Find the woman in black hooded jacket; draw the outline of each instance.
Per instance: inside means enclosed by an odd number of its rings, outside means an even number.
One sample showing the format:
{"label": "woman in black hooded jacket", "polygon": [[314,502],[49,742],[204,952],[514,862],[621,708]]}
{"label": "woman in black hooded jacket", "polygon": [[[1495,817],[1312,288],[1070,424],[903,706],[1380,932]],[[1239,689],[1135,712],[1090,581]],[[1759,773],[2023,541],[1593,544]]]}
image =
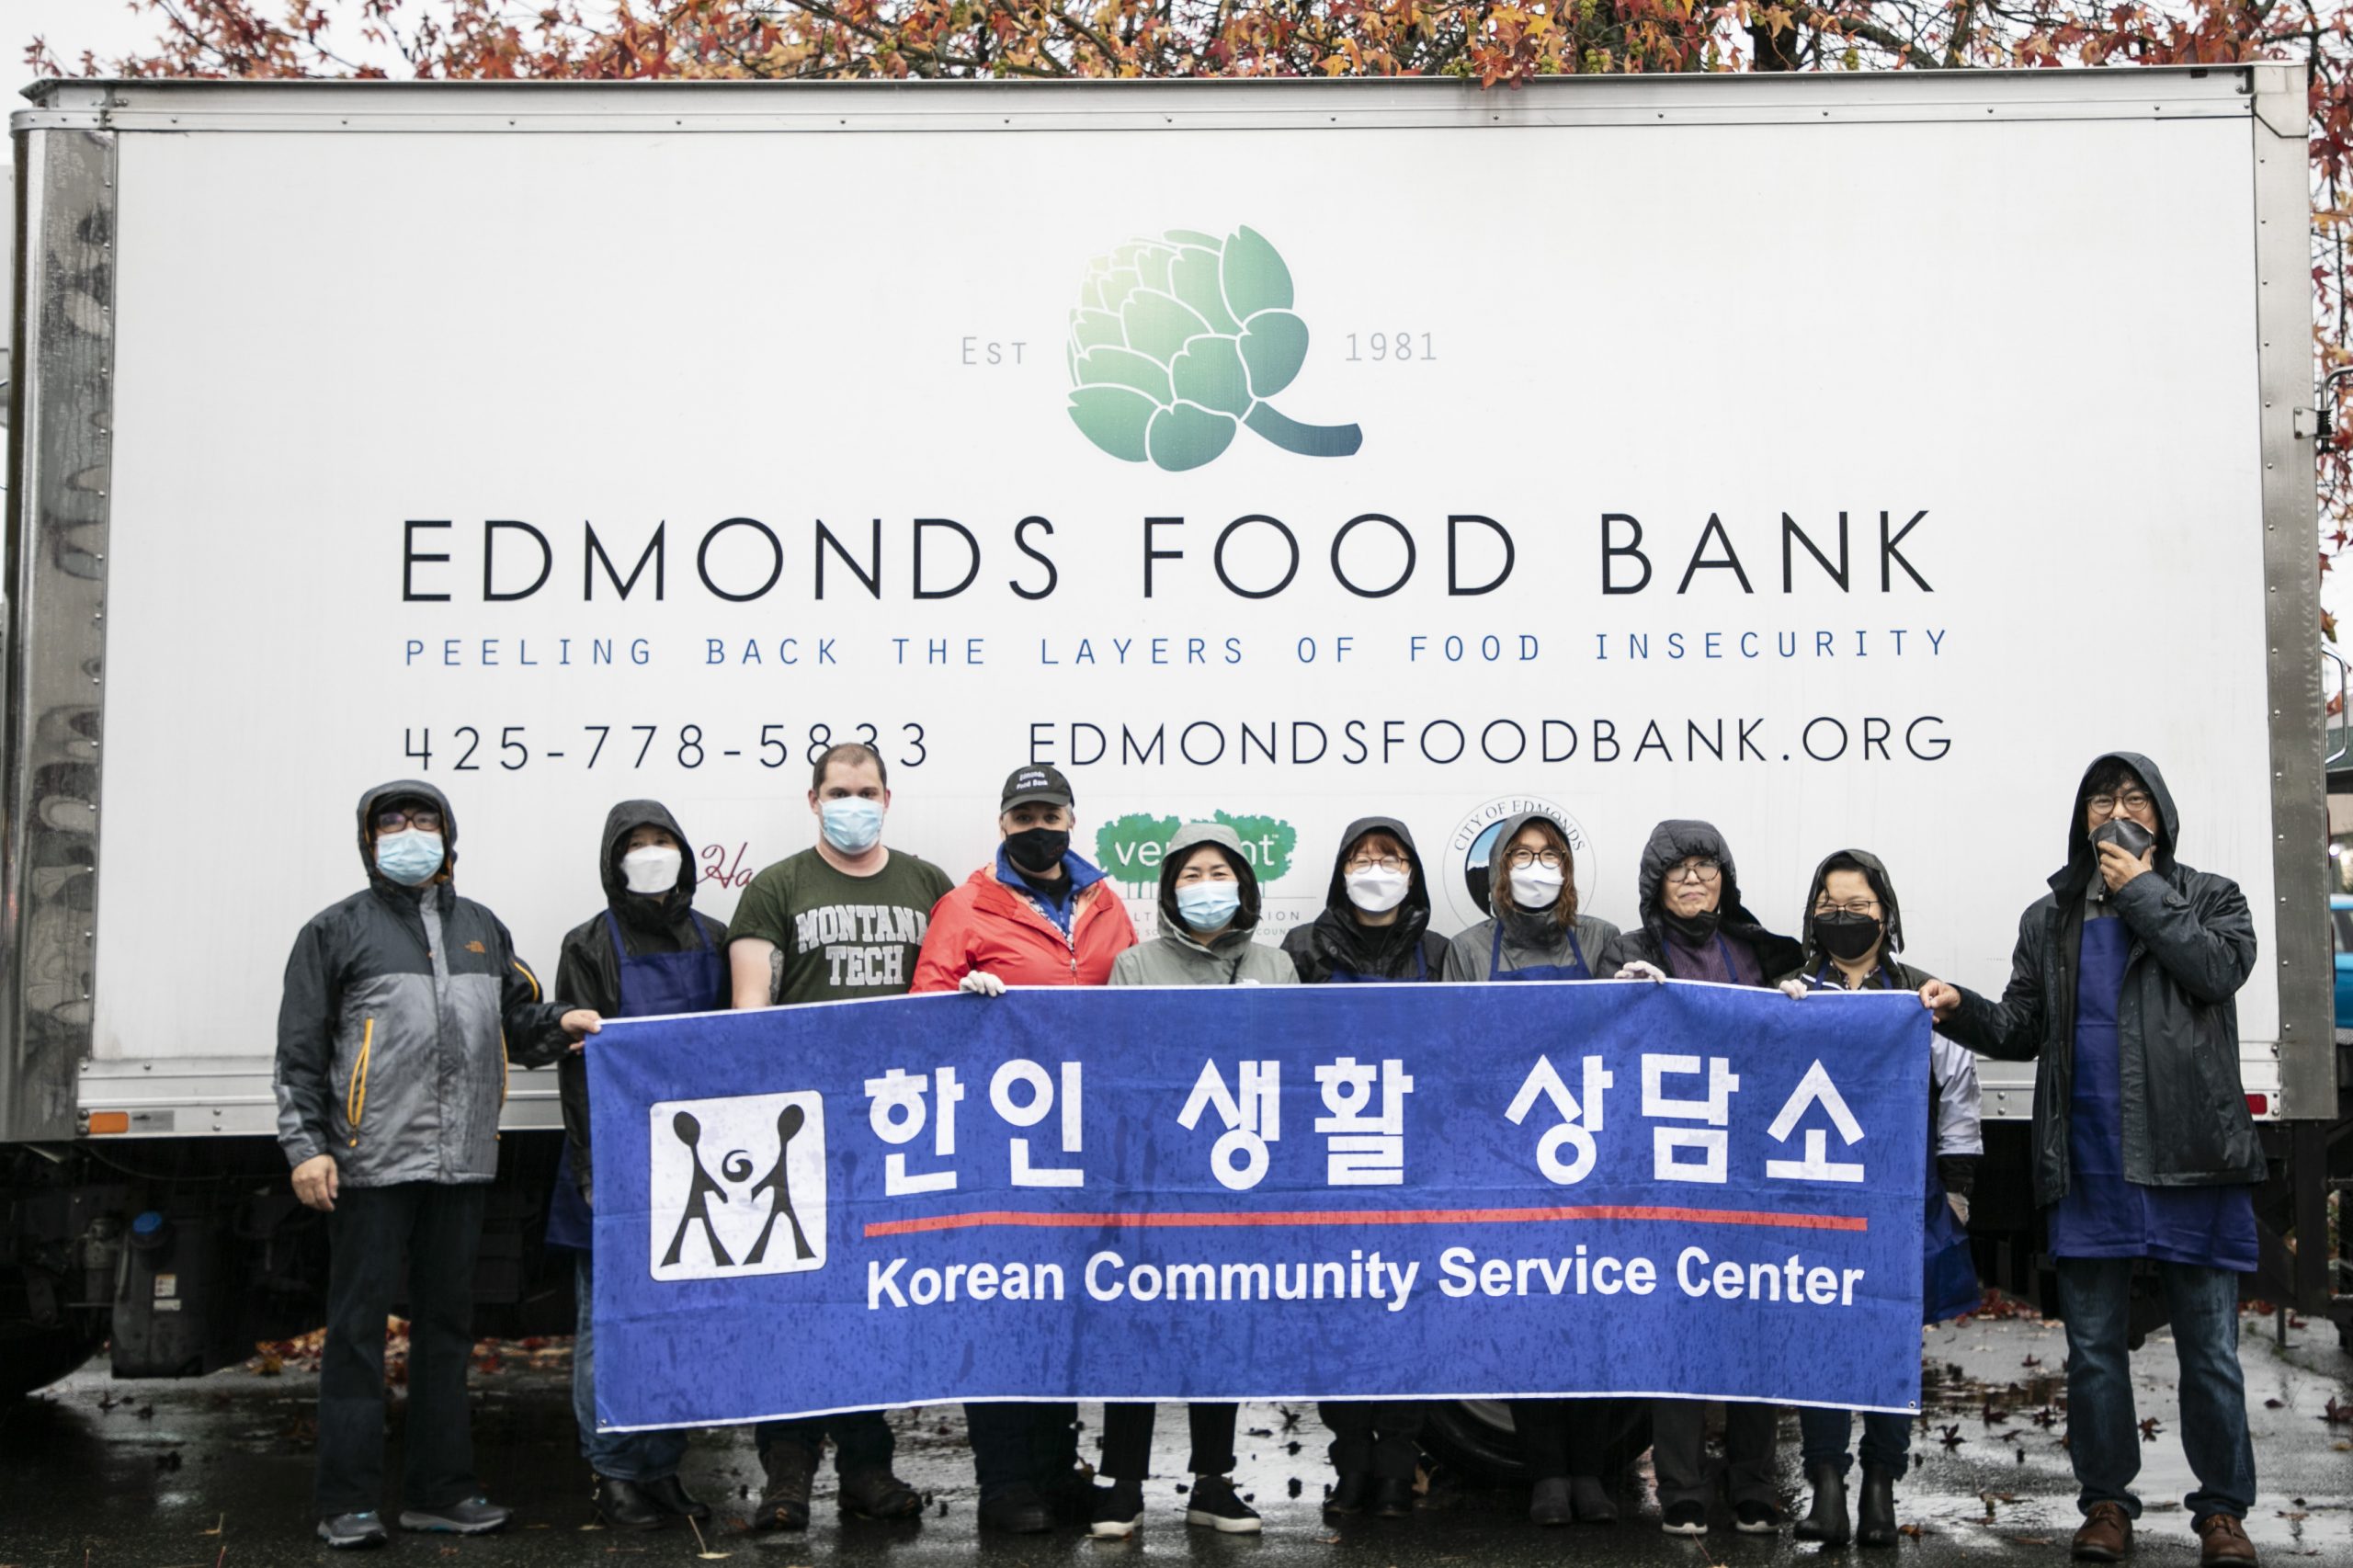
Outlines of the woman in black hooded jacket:
{"label": "woman in black hooded jacket", "polygon": [[[1369,815],[1352,822],[1343,830],[1327,890],[1326,907],[1312,924],[1287,932],[1282,944],[1304,983],[1409,983],[1439,980],[1449,942],[1430,929],[1431,900],[1411,830],[1399,819]],[[1381,1517],[1406,1517],[1413,1510],[1424,1406],[1415,1401],[1353,1401],[1322,1403],[1318,1412],[1333,1437],[1328,1454],[1336,1477],[1324,1506],[1327,1517],[1370,1512]]]}
{"label": "woman in black hooded jacket", "polygon": [[[1878,856],[1850,847],[1828,855],[1813,874],[1802,929],[1805,962],[1778,982],[1786,993],[1801,997],[1815,990],[1920,992],[1932,978],[1896,956],[1904,947],[1902,910],[1891,875]],[[1966,1232],[1968,1198],[1983,1150],[1978,1082],[1971,1052],[1938,1033],[1931,1037],[1929,1165],[1924,1188],[1924,1315],[1931,1323],[1976,1308],[1981,1299]],[[1812,1511],[1796,1528],[1796,1538],[1840,1546],[1851,1536],[1864,1547],[1894,1548],[1899,1540],[1893,1484],[1908,1468],[1909,1418],[1898,1414],[1865,1414],[1859,1518],[1849,1526],[1846,1480],[1853,1462],[1850,1411],[1808,1406],[1800,1410],[1803,1467],[1813,1492]]]}
{"label": "woman in black hooded jacket", "polygon": [[[729,1005],[724,925],[691,909],[698,871],[684,832],[661,802],[640,799],[619,803],[608,813],[599,843],[599,871],[608,906],[569,932],[561,947],[557,994],[584,997],[606,1017],[722,1010]],[[576,1246],[577,1328],[574,1364],[574,1400],[582,1453],[596,1472],[595,1505],[605,1524],[619,1528],[657,1529],[677,1516],[709,1518],[710,1507],[688,1495],[676,1474],[687,1445],[684,1432],[599,1433],[595,1421],[592,1317],[593,1273],[585,1221],[594,1193],[585,1055],[576,1051],[560,1060],[559,1075],[568,1164],[578,1201],[559,1184],[549,1223],[550,1243]]]}
{"label": "woman in black hooded jacket", "polygon": [[[1640,926],[1613,939],[1603,952],[1600,972],[1620,978],[1682,979],[1764,987],[1801,966],[1804,954],[1799,943],[1766,930],[1742,903],[1734,863],[1722,834],[1705,821],[1668,820],[1655,826],[1640,859]],[[1704,1403],[1662,1398],[1653,1404],[1653,1453],[1665,1532],[1694,1536],[1706,1534],[1708,1489],[1704,1460]],[[1726,1402],[1726,1478],[1739,1531],[1771,1534],[1780,1521],[1779,1494],[1772,1463],[1778,1415],[1770,1404]]]}

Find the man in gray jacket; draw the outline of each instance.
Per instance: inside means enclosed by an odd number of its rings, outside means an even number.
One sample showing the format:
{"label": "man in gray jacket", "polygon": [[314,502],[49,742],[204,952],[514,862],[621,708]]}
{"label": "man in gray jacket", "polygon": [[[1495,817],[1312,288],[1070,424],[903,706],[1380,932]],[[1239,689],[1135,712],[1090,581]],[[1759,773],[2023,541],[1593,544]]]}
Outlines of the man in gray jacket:
{"label": "man in gray jacket", "polygon": [[368,790],[359,801],[357,839],[369,886],[311,919],[298,936],[286,971],[274,1074],[278,1134],[300,1200],[329,1216],[328,1324],[321,1368],[315,1494],[319,1538],[335,1547],[381,1546],[388,1537],[378,1514],[383,1470],[385,1326],[407,1256],[411,1317],[404,1529],[480,1535],[504,1527],[510,1514],[477,1493],[465,1392],[472,1341],[471,1291],[488,1185],[494,1177],[509,1051],[527,1066],[548,1062],[600,1025],[597,1013],[546,1001],[497,917],[453,892],[456,827],[446,799],[429,784],[401,780]]}

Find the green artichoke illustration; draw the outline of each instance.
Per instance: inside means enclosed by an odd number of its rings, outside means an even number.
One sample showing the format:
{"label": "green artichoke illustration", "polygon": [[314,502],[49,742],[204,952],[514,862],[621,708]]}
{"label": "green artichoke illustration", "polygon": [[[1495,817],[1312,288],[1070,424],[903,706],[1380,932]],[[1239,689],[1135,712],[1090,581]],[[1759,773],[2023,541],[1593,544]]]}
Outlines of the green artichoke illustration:
{"label": "green artichoke illustration", "polygon": [[1363,439],[1358,425],[1312,426],[1294,421],[1266,401],[1289,386],[1302,367],[1309,343],[1309,328],[1294,312],[1291,273],[1273,245],[1249,227],[1239,227],[1222,241],[1193,231],[1168,231],[1160,240],[1128,243],[1092,261],[1070,320],[1071,419],[1091,441],[1114,457],[1174,472],[1198,468],[1221,455],[1244,426],[1287,451],[1304,456],[1344,457],[1357,452]]}

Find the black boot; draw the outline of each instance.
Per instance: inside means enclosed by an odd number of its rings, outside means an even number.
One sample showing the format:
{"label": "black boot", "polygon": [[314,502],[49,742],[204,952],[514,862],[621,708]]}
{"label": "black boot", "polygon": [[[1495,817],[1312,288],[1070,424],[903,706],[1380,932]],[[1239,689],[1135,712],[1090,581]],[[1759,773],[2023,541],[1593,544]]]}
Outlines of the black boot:
{"label": "black boot", "polygon": [[761,1456],[766,1473],[766,1488],[752,1517],[751,1528],[756,1532],[803,1531],[809,1526],[811,1488],[816,1466],[816,1454],[801,1442],[779,1441]]}
{"label": "black boot", "polygon": [[672,1475],[642,1483],[641,1491],[660,1509],[669,1515],[691,1518],[699,1522],[707,1522],[711,1517],[710,1506],[688,1494],[676,1475]]}
{"label": "black boot", "polygon": [[1844,1473],[1836,1462],[1824,1461],[1808,1468],[1808,1478],[1813,1489],[1812,1511],[1794,1528],[1795,1539],[1821,1542],[1826,1545],[1843,1545],[1849,1540],[1850,1528]]}
{"label": "black boot", "polygon": [[1368,1471],[1342,1471],[1324,1502],[1323,1510],[1326,1517],[1350,1516],[1364,1513],[1371,1506],[1374,1491],[1373,1478]]}
{"label": "black boot", "polygon": [[654,1530],[667,1525],[669,1516],[638,1483],[600,1475],[596,1478],[595,1503],[598,1517],[609,1528],[631,1530]]}
{"label": "black boot", "polygon": [[1863,1547],[1894,1547],[1898,1541],[1898,1528],[1893,1493],[1893,1477],[1891,1473],[1868,1465],[1864,1468],[1859,1508],[1857,1542]]}

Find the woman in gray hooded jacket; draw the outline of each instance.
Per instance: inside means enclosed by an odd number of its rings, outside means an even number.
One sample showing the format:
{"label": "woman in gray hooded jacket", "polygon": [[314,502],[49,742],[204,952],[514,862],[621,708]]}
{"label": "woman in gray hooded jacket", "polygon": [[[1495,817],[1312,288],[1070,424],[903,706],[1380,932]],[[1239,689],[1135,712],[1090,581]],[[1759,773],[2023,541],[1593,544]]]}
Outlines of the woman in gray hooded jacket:
{"label": "woman in gray hooded jacket", "polygon": [[[1297,984],[1296,966],[1281,949],[1254,941],[1260,913],[1258,881],[1236,834],[1222,824],[1192,824],[1174,835],[1162,862],[1158,891],[1159,935],[1120,954],[1108,979],[1111,986]],[[1109,1403],[1105,1407],[1102,1472],[1110,1483],[1096,1489],[1089,1533],[1099,1539],[1123,1539],[1140,1528],[1143,1508],[1142,1484],[1148,1470],[1155,1407],[1142,1403]],[[1237,1406],[1230,1403],[1195,1403],[1190,1405],[1192,1482],[1187,1503],[1187,1523],[1227,1533],[1256,1533],[1261,1520],[1231,1483]]]}
{"label": "woman in gray hooded jacket", "polygon": [[[1594,979],[1601,976],[1600,953],[1620,935],[1615,925],[1579,911],[1573,850],[1564,826],[1542,813],[1526,813],[1501,824],[1491,850],[1487,891],[1494,915],[1454,938],[1448,951],[1443,978],[1456,982],[1516,982]],[[1621,1422],[1630,1401],[1522,1399],[1510,1403],[1524,1460],[1534,1483],[1529,1514],[1535,1524],[1613,1523],[1619,1511],[1602,1477],[1609,1432]]]}

